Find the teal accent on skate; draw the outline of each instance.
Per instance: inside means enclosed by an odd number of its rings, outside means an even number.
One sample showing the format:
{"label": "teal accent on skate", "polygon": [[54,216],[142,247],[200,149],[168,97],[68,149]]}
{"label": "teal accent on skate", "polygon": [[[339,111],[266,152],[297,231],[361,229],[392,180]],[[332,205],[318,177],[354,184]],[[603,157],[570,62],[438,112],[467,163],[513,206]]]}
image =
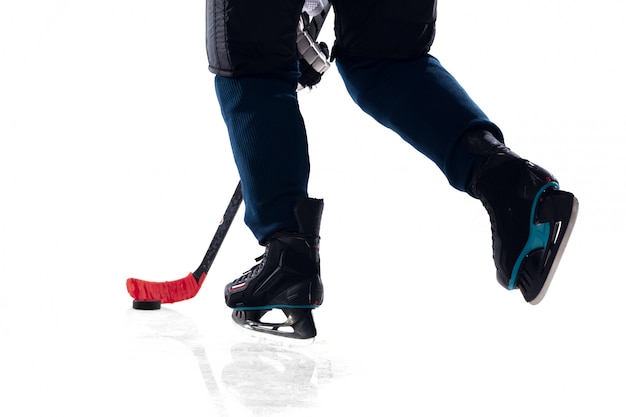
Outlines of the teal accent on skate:
{"label": "teal accent on skate", "polygon": [[276,309],[314,309],[319,307],[319,305],[314,306],[312,305],[303,306],[285,305],[280,304],[276,305],[261,306],[253,307],[237,307],[232,310],[239,311],[256,311]]}
{"label": "teal accent on skate", "polygon": [[528,239],[518,258],[517,259],[513,269],[509,283],[509,290],[515,289],[516,282],[521,265],[525,257],[531,252],[537,249],[546,248],[550,234],[550,223],[543,223],[535,224],[533,220],[535,216],[536,208],[540,197],[543,192],[549,188],[553,187],[559,190],[559,183],[552,181],[552,182],[545,184],[537,193],[534,199],[529,220],[530,224],[529,235]]}

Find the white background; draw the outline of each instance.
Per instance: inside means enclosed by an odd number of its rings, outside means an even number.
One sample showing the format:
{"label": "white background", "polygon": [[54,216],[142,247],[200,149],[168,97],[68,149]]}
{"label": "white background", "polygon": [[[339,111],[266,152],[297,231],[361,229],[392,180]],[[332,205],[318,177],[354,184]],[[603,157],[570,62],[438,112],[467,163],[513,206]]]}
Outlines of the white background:
{"label": "white background", "polygon": [[[151,312],[132,311],[124,281],[130,276],[159,281],[180,278],[197,267],[238,179],[205,59],[203,2],[45,0],[1,1],[0,12],[0,414],[8,416],[58,415],[209,415],[255,416],[383,413],[436,416],[465,415],[581,415],[624,416],[626,380],[623,259],[626,96],[623,17],[626,9],[619,0],[440,1],[437,39],[432,51],[506,134],[507,143],[518,153],[549,169],[581,201],[578,223],[547,298],[538,306],[528,306],[517,292],[506,292],[495,282],[488,217],[478,202],[450,188],[435,166],[387,130],[378,126],[352,104],[334,67],[316,90],[301,95],[301,107],[308,124],[312,165],[310,194],[326,200],[322,232],[323,275],[326,288],[325,305],[314,313],[320,335],[311,347],[285,347],[253,338],[232,326],[222,296],[223,285],[251,266],[261,252],[239,215],[201,292],[192,300]],[[332,43],[330,24],[320,38]]]}

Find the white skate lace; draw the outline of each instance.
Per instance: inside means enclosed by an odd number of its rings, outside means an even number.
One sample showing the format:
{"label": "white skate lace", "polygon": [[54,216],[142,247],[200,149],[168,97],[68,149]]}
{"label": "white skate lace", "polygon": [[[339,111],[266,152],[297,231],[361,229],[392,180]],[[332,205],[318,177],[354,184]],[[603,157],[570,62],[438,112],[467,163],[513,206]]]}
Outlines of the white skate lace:
{"label": "white skate lace", "polygon": [[242,274],[242,276],[233,281],[232,285],[240,284],[246,281],[256,275],[257,271],[259,271],[264,266],[265,262],[265,253],[254,259],[258,263],[247,271]]}

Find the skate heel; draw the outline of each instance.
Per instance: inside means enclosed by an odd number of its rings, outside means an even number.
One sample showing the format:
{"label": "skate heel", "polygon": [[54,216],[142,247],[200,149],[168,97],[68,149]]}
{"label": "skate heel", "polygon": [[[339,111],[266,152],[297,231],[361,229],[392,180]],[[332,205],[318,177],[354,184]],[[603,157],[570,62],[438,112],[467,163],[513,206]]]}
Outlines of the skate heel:
{"label": "skate heel", "polygon": [[548,222],[552,224],[565,221],[569,222],[569,220],[572,216],[572,212],[577,202],[573,194],[568,192],[555,189],[548,189],[540,199],[538,204],[535,221],[538,223],[544,223]]}
{"label": "skate heel", "polygon": [[527,254],[521,266],[517,279],[517,286],[521,291],[526,301],[532,304],[538,304],[544,297],[551,283],[554,274],[557,268],[570,236],[577,217],[578,207],[578,201],[573,194],[555,189],[549,189],[540,197],[535,218],[536,223],[549,225],[549,235],[543,248],[539,248]]}
{"label": "skate heel", "polygon": [[283,311],[287,317],[287,322],[289,322],[293,330],[294,337],[300,339],[309,339],[315,337],[317,333],[315,324],[312,315],[312,310],[308,308],[302,308],[298,309],[283,309]]}

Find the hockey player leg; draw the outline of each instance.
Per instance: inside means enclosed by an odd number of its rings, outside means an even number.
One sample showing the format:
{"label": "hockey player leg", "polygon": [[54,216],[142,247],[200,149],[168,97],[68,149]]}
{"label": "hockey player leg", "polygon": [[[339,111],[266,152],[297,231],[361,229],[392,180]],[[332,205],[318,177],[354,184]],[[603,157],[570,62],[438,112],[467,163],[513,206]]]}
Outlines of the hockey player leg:
{"label": "hockey player leg", "polygon": [[498,281],[508,289],[519,288],[527,301],[535,304],[541,301],[547,290],[566,245],[576,218],[578,202],[572,194],[558,190],[559,184],[547,171],[519,157],[505,147],[500,130],[490,121],[449,73],[432,57],[427,56],[411,61],[398,62],[378,60],[345,60],[337,62],[351,94],[360,106],[382,124],[390,128],[437,164],[454,187],[479,198],[488,210],[492,225],[494,261],[496,265]]}
{"label": "hockey player leg", "polygon": [[[320,278],[318,249],[321,200],[308,199],[307,189],[309,170],[308,146],[304,123],[299,110],[296,92],[299,78],[296,34],[304,0],[259,3],[242,0],[208,0],[207,15],[207,48],[211,71],[217,74],[215,82],[217,96],[228,131],[235,161],[239,172],[246,211],[244,220],[259,242],[265,246],[265,254],[258,259],[259,263],[225,288],[225,303],[236,311],[233,316],[236,322],[251,329],[298,338],[310,338],[316,335],[310,311],[322,303],[323,291]],[[262,319],[268,310],[283,310],[289,316],[284,323],[264,323]],[[292,332],[283,332],[288,326]]]}

